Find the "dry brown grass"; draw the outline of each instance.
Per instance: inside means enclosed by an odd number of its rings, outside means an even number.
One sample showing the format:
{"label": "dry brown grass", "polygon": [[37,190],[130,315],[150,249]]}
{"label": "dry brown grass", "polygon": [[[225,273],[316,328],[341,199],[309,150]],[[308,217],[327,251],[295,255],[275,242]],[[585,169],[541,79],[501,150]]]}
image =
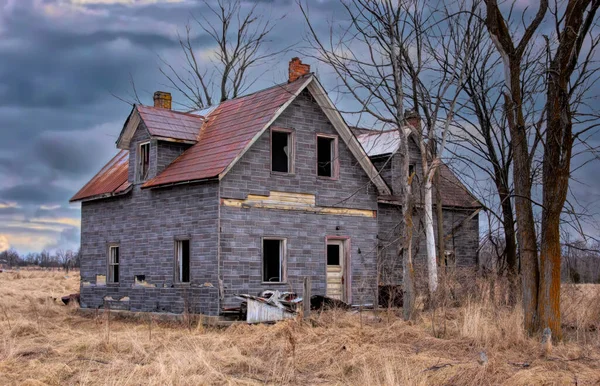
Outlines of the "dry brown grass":
{"label": "dry brown grass", "polygon": [[[316,315],[310,325],[294,320],[268,325],[238,325],[225,329],[198,327],[191,330],[178,324],[152,324],[142,321],[111,320],[107,329],[106,316],[90,318],[79,316],[74,307],[65,307],[50,298],[78,291],[79,276],[73,272],[67,279],[62,272],[21,271],[0,274],[0,384],[59,385],[74,384],[128,385],[265,384],[361,384],[418,385],[453,384],[470,385],[501,384],[520,385],[543,384],[600,384],[600,290],[594,286],[565,287],[565,323],[569,326],[564,343],[557,344],[549,358],[541,357],[539,339],[524,336],[520,327],[522,314],[504,307],[497,307],[483,284],[477,297],[465,297],[460,303],[419,314],[416,323],[408,324],[387,312],[355,314],[333,311]],[[489,360],[484,366],[478,363],[481,351],[485,351]]]}

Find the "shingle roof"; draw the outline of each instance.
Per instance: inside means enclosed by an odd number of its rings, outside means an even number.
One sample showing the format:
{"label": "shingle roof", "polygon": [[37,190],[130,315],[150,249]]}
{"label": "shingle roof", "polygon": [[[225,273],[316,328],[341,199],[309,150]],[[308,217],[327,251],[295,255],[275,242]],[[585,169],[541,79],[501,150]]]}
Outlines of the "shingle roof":
{"label": "shingle roof", "polygon": [[223,102],[209,114],[200,131],[197,143],[187,150],[157,176],[143,184],[144,188],[180,182],[199,180],[217,177],[236,159],[251,142],[272,120],[280,109],[294,98],[307,82],[307,78],[301,78],[293,82],[282,84],[245,96]]}
{"label": "shingle roof", "polygon": [[[442,206],[468,208],[477,208],[482,207],[480,203],[468,190],[446,164],[442,164],[440,168],[440,189],[442,193]],[[357,138],[363,147],[366,153],[371,157],[393,154],[398,150],[401,141],[398,131],[392,130],[393,131],[367,133],[358,135]]]}
{"label": "shingle roof", "polygon": [[107,197],[124,193],[132,186],[128,181],[129,150],[121,150],[117,155],[110,160],[86,185],[70,199],[71,202],[94,198]]}
{"label": "shingle roof", "polygon": [[180,140],[196,141],[201,127],[204,121],[204,117],[197,115],[174,111],[167,109],[138,105],[136,108],[148,130],[150,135],[165,138],[172,138]]}

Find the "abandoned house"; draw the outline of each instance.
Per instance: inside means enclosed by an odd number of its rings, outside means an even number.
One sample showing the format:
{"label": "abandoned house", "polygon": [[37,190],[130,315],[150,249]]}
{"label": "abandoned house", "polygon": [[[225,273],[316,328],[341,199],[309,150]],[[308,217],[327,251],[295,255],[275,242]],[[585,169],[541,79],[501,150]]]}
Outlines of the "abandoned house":
{"label": "abandoned house", "polygon": [[[312,292],[352,303],[368,304],[374,301],[378,284],[399,283],[398,224],[400,213],[393,187],[398,184],[395,152],[399,142],[396,132],[381,133],[364,130],[355,133],[345,122],[308,66],[295,57],[290,63],[288,82],[224,102],[212,108],[184,113],[171,110],[171,94],[163,92],[154,93],[154,106],[135,105],[127,118],[116,143],[119,153],[70,200],[81,202],[81,306],[88,308],[108,307],[133,311],[180,312],[185,311],[217,316],[222,308],[239,304],[234,294],[255,294],[266,289],[301,292],[303,277],[311,277]],[[440,171],[446,253],[439,264],[470,266],[477,263],[479,204],[445,165]],[[411,169],[419,173],[420,159],[416,145],[411,147]],[[416,242],[416,263],[424,257],[424,243]]]}

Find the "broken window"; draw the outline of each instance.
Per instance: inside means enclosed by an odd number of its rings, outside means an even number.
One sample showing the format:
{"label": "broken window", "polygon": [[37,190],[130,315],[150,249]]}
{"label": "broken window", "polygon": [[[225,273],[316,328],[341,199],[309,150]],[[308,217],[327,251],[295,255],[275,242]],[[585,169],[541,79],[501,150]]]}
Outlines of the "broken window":
{"label": "broken window", "polygon": [[271,133],[271,154],[272,160],[271,159],[272,172],[293,173],[293,132],[274,130]]}
{"label": "broken window", "polygon": [[175,243],[175,268],[175,281],[179,283],[190,283],[190,240],[177,240]]}
{"label": "broken window", "polygon": [[109,246],[108,267],[108,283],[119,283],[119,246],[111,245]]}
{"label": "broken window", "polygon": [[285,246],[285,239],[273,239],[269,238],[267,239],[263,239],[263,282],[285,282],[285,255],[286,251]]}
{"label": "broken window", "polygon": [[337,141],[336,137],[317,136],[317,172],[318,176],[329,177],[333,178],[336,176],[337,162]]}
{"label": "broken window", "polygon": [[150,156],[150,142],[140,144],[139,148],[138,157],[138,181],[145,181],[148,176]]}
{"label": "broken window", "polygon": [[408,175],[409,177],[412,176],[415,171],[415,165],[413,164],[409,164],[409,170]]}

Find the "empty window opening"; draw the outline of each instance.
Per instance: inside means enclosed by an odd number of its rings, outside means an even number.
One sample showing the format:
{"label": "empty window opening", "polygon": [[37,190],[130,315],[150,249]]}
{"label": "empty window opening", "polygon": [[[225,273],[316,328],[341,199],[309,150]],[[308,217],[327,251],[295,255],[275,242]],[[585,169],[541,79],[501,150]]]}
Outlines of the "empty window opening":
{"label": "empty window opening", "polygon": [[338,244],[327,244],[327,265],[331,265],[338,266],[340,265],[340,245]]}
{"label": "empty window opening", "polygon": [[415,171],[415,165],[413,164],[409,164],[409,169],[408,173],[409,177],[412,176]]}
{"label": "empty window opening", "polygon": [[183,283],[190,283],[190,240],[177,240],[176,243],[176,282]]}
{"label": "empty window opening", "polygon": [[282,282],[285,280],[284,276],[285,254],[285,240],[281,239],[263,239],[263,282]]}
{"label": "empty window opening", "polygon": [[272,161],[272,171],[286,173],[291,173],[293,168],[292,162],[293,158],[292,145],[292,134],[287,132],[277,131],[272,131],[271,145]]}
{"label": "empty window opening", "polygon": [[334,177],[335,173],[335,159],[336,155],[335,142],[335,138],[325,137],[318,136],[317,139],[317,162],[318,176],[329,177]]}
{"label": "empty window opening", "polygon": [[108,273],[108,283],[119,283],[119,246],[109,246]]}
{"label": "empty window opening", "polygon": [[144,143],[139,146],[138,164],[138,177],[140,181],[146,180],[148,176],[150,156],[150,142]]}

